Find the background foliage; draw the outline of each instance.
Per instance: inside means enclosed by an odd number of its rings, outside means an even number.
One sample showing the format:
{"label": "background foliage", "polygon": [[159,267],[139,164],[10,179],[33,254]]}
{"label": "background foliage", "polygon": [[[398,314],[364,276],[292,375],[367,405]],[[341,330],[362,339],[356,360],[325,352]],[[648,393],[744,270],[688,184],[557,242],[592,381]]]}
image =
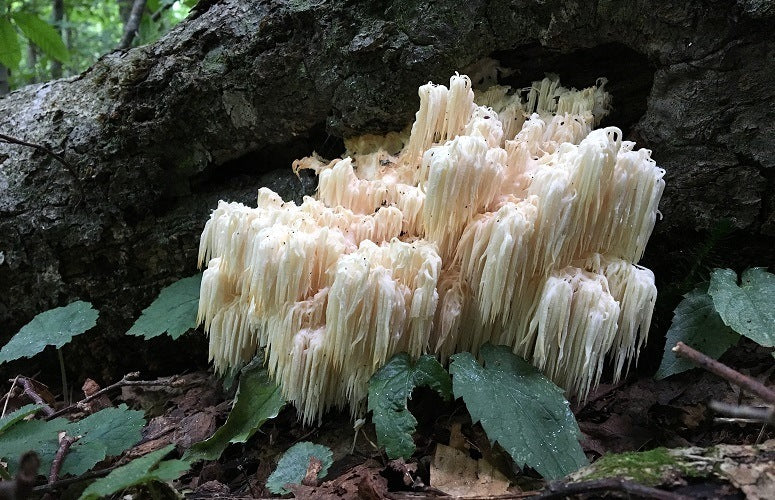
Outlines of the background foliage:
{"label": "background foliage", "polygon": [[[25,85],[78,74],[85,70],[101,56],[114,50],[122,36],[125,22],[132,5],[132,0],[91,1],[93,0],[0,0],[0,65],[8,69],[8,83],[11,90]],[[133,45],[143,45],[154,41],[187,16],[191,8],[196,4],[196,0],[148,0]],[[64,8],[61,21],[56,19],[54,13],[57,2]]]}

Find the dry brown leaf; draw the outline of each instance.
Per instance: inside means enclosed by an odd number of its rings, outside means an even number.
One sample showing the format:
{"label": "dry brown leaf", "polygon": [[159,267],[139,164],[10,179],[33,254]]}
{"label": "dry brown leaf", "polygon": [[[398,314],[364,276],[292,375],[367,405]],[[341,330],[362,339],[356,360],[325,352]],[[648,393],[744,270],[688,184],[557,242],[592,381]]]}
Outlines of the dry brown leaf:
{"label": "dry brown leaf", "polygon": [[448,446],[437,444],[436,452],[430,468],[430,482],[433,487],[450,495],[461,498],[488,496],[506,494],[510,483],[507,478],[485,460],[477,460],[473,459],[465,453]]}
{"label": "dry brown leaf", "polygon": [[305,476],[302,480],[301,484],[307,486],[318,486],[318,475],[322,468],[322,461],[318,458],[314,456],[310,456],[307,470]]}

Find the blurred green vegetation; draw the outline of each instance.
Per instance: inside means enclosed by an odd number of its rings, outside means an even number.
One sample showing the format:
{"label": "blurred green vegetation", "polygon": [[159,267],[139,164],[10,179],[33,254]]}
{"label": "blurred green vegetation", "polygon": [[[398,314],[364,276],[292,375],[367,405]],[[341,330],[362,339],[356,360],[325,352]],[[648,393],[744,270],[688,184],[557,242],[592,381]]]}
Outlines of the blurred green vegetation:
{"label": "blurred green vegetation", "polygon": [[[120,41],[134,0],[0,0],[0,96],[4,85],[13,90],[25,85],[78,74],[85,70],[102,56],[114,50]],[[147,0],[137,33],[132,42],[132,46],[144,45],[155,41],[186,17],[198,0]]]}

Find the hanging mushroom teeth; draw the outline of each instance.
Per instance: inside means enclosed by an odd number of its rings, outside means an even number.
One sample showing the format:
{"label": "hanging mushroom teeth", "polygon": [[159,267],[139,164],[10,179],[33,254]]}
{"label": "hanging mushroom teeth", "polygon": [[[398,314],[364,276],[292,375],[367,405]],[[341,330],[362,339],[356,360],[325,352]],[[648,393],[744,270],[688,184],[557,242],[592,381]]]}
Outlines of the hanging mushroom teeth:
{"label": "hanging mushroom teeth", "polygon": [[448,87],[429,83],[419,88],[420,107],[410,132],[347,139],[348,156],[328,162],[316,156],[297,160],[292,168],[313,170],[319,177],[318,194],[296,205],[261,187],[256,208],[221,201],[203,230],[198,261],[206,266],[200,294],[199,319],[210,336],[210,358],[219,372],[245,364],[263,347],[269,372],[306,424],[319,420],[328,408],[349,406],[354,416],[362,412],[369,377],[394,354],[436,353],[444,362],[453,352],[476,351],[486,342],[508,345],[573,395],[583,399],[599,382],[605,360],[611,357],[616,381],[624,374],[646,341],[656,295],[653,273],[637,265],[655,224],[665,176],[644,149],[638,150],[615,127],[593,130],[607,112],[610,100],[601,79],[595,87],[579,90],[563,88],[553,75],[520,92],[499,86],[475,95],[468,77],[455,74]]}

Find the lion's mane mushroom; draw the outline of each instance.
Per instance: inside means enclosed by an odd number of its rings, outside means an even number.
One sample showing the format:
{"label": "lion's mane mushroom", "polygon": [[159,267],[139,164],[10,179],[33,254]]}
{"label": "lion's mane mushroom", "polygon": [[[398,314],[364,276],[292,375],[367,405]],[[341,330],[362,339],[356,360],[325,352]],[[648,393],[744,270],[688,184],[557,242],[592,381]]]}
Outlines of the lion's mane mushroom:
{"label": "lion's mane mushroom", "polygon": [[468,76],[454,75],[448,87],[429,83],[419,88],[420,107],[410,133],[347,139],[347,156],[328,163],[315,156],[296,161],[294,169],[312,169],[320,176],[317,196],[297,205],[262,187],[256,208],[221,201],[202,233],[199,261],[207,264],[202,283],[199,316],[210,336],[210,356],[219,372],[242,365],[265,346],[267,367],[307,423],[319,419],[328,407],[349,405],[354,415],[361,411],[368,378],[396,352],[435,353],[443,359],[462,350],[475,352],[486,342],[509,345],[572,394],[582,398],[598,383],[606,356],[612,357],[616,380],[627,369],[646,339],[656,296],[653,273],[637,265],[655,224],[664,175],[644,149],[635,150],[616,127],[592,130],[608,109],[609,97],[600,81],[597,86],[579,91],[562,87],[556,77],[550,76],[519,93],[495,86],[475,97]]}

